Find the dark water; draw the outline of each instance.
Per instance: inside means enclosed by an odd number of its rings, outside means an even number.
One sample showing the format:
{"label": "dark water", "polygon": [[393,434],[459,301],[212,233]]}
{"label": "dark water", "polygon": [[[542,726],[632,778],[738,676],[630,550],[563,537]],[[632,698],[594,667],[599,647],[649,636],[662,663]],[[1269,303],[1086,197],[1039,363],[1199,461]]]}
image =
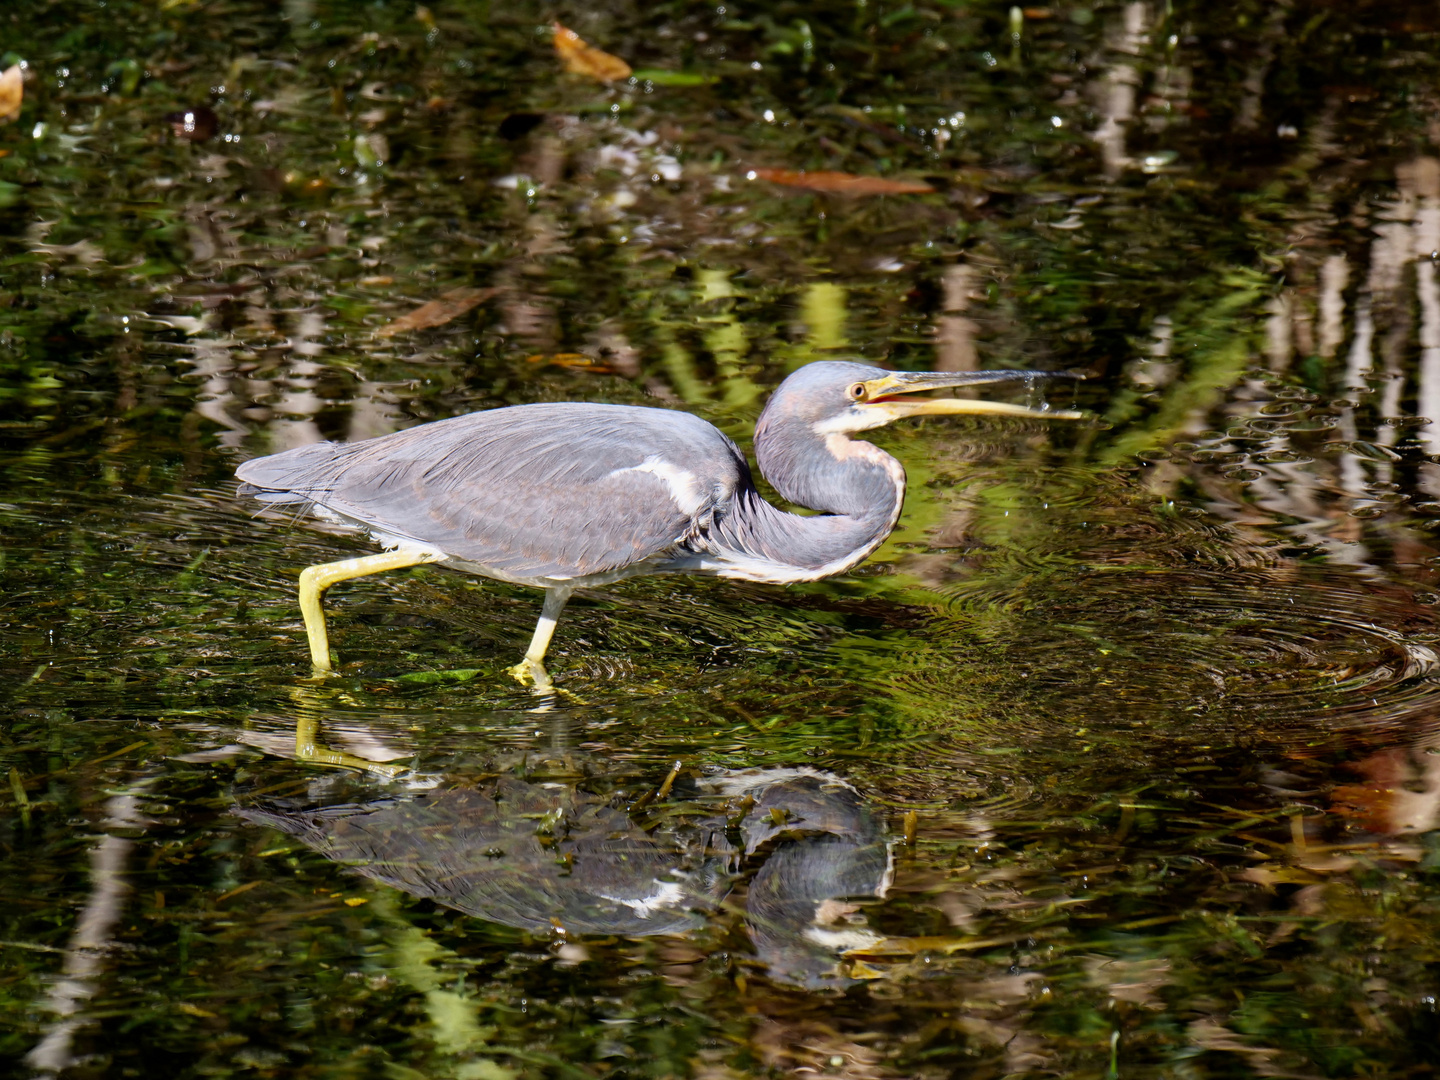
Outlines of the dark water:
{"label": "dark water", "polygon": [[[27,63],[22,113],[0,131],[0,800],[0,1072],[13,1076],[576,1077],[1426,1076],[1439,1064],[1440,552],[1440,15],[1423,3],[1001,5],[925,2],[532,7],[475,3],[20,0],[0,12],[2,63]],[[911,474],[902,526],[873,560],[845,578],[790,589],[685,578],[641,579],[581,593],[564,617],[550,660],[561,694],[538,698],[507,678],[539,609],[534,591],[422,568],[341,585],[329,600],[339,676],[311,679],[294,591],[300,567],[371,550],[363,540],[260,517],[233,495],[237,461],[323,438],[356,439],[483,407],[567,398],[688,408],[745,443],[766,393],[795,365],[836,354],[907,368],[1040,367],[1085,370],[1083,423],[933,420],[875,434]],[[845,196],[746,178],[761,169],[822,170],[929,183],[932,194]],[[549,42],[554,16],[638,71],[614,87],[561,71]],[[441,326],[382,334],[421,303],[467,287],[494,291]]]}

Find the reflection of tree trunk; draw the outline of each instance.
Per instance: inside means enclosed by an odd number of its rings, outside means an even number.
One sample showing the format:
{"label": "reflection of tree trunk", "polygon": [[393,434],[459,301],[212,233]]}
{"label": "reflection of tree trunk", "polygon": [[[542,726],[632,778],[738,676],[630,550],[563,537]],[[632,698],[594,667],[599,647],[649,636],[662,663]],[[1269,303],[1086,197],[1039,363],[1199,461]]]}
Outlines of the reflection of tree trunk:
{"label": "reflection of tree trunk", "polygon": [[[1405,294],[1406,268],[1415,258],[1416,238],[1411,223],[1417,216],[1418,179],[1416,161],[1397,165],[1397,199],[1379,213],[1383,221],[1374,227],[1375,238],[1370,247],[1370,266],[1366,282],[1373,310],[1373,322],[1389,327],[1380,345],[1386,373],[1393,376],[1404,371],[1406,350],[1412,331],[1411,303]],[[1384,408],[1385,416],[1399,415],[1399,387],[1387,384],[1381,393],[1389,400]],[[1394,428],[1382,428],[1377,441],[1387,444],[1394,442]],[[1347,385],[1359,385],[1357,379]]]}
{"label": "reflection of tree trunk", "polygon": [[[1326,547],[1329,543],[1329,531],[1334,524],[1323,508],[1320,494],[1322,482],[1315,472],[1318,462],[1303,466],[1286,464],[1266,466],[1269,475],[1251,485],[1251,494],[1256,506],[1272,515],[1293,518],[1298,523],[1284,527],[1285,531],[1294,534],[1303,542],[1318,547]],[[1280,435],[1266,445],[1266,450],[1288,450],[1289,436]]]}
{"label": "reflection of tree trunk", "polygon": [[[1332,798],[1351,814],[1361,817],[1368,831],[1388,836],[1422,834],[1440,827],[1440,732],[1425,729],[1409,747],[1392,747],[1370,755],[1351,766],[1365,778],[1365,782],[1335,787]],[[1403,647],[1409,655],[1405,676],[1410,677],[1429,674],[1440,660],[1427,646],[1406,643]],[[1426,728],[1432,727],[1430,720],[1420,720]]]}
{"label": "reflection of tree trunk", "polygon": [[1247,70],[1242,86],[1242,96],[1233,125],[1236,131],[1246,132],[1255,131],[1259,126],[1265,83],[1273,62],[1277,45],[1285,38],[1285,21],[1290,9],[1289,2],[1281,2],[1273,8],[1261,37],[1255,60]]}
{"label": "reflection of tree trunk", "polygon": [[1147,121],[1147,127],[1155,131],[1163,130],[1175,121],[1176,114],[1187,115],[1191,105],[1190,98],[1193,76],[1190,67],[1175,63],[1175,45],[1173,37],[1167,52],[1165,62],[1155,69],[1151,90],[1152,100],[1163,107],[1161,112]]}
{"label": "reflection of tree trunk", "polygon": [[1418,776],[1412,776],[1409,783],[1393,790],[1389,816],[1390,832],[1416,834],[1433,831],[1440,823],[1440,753],[1440,737],[1432,735],[1416,743],[1411,749],[1411,759],[1418,764]]}
{"label": "reflection of tree trunk", "polygon": [[1440,288],[1437,283],[1434,263],[1427,260],[1417,265],[1417,289],[1421,314],[1420,343],[1422,347],[1418,412],[1430,421],[1419,433],[1427,453],[1440,453]]}
{"label": "reflection of tree trunk", "polygon": [[[1128,366],[1131,381],[1139,388],[1147,391],[1159,389],[1172,383],[1178,372],[1177,365],[1171,361],[1174,335],[1173,319],[1168,315],[1159,315],[1152,323],[1147,357],[1139,357]],[[1198,431],[1206,427],[1203,414],[1193,430]]]}
{"label": "reflection of tree trunk", "polygon": [[[111,946],[111,936],[122,915],[123,898],[130,888],[124,879],[125,866],[136,841],[107,834],[91,852],[91,892],[66,948],[62,974],[40,1005],[57,1016],[38,1045],[25,1057],[28,1064],[41,1072],[58,1073],[71,1066],[74,1035],[84,1022],[80,1009],[96,993],[95,978],[101,973],[105,951]],[[109,830],[139,830],[147,824],[139,809],[140,797],[156,778],[150,777],[130,786],[126,793],[113,796],[106,801],[104,825]]]}
{"label": "reflection of tree trunk", "polygon": [[542,353],[553,353],[558,346],[560,335],[559,321],[553,301],[542,294],[539,284],[546,272],[546,257],[568,253],[571,249],[555,221],[548,214],[533,214],[520,223],[527,235],[522,256],[510,264],[497,279],[500,290],[498,305],[501,316],[500,332],[519,340],[525,348]]}
{"label": "reflection of tree trunk", "polygon": [[194,406],[195,413],[223,429],[218,440],[221,446],[238,449],[250,430],[248,426],[231,415],[229,409],[235,403],[231,387],[233,369],[230,342],[200,339],[195,341],[192,362],[195,374],[203,379]]}
{"label": "reflection of tree trunk", "polygon": [[233,214],[220,204],[192,204],[186,208],[184,214],[191,251],[190,269],[192,277],[203,280],[208,270],[201,265],[219,257],[230,259],[236,255],[239,246],[233,229],[223,222],[233,219]]}
{"label": "reflection of tree trunk", "polygon": [[290,341],[291,359],[284,377],[279,382],[285,387],[275,408],[277,415],[269,425],[274,437],[273,453],[320,441],[323,437],[314,418],[321,410],[324,403],[314,391],[315,381],[325,368],[311,358],[320,355],[324,347],[318,339],[324,331],[324,320],[317,311],[299,313]]}
{"label": "reflection of tree trunk", "polygon": [[1316,353],[1313,318],[1309,298],[1298,289],[1291,293],[1291,309],[1293,317],[1292,327],[1295,350],[1302,358],[1312,356]]}
{"label": "reflection of tree trunk", "polygon": [[[1138,75],[1134,62],[1120,62],[1112,65],[1099,85],[1099,108],[1103,118],[1093,137],[1100,147],[1102,159],[1107,176],[1116,177],[1131,162],[1126,152],[1126,127],[1134,115]],[[1111,49],[1130,56],[1139,56],[1148,19],[1147,4],[1132,1],[1124,8],[1122,25],[1110,43]]]}
{"label": "reflection of tree trunk", "polygon": [[[1401,401],[1406,385],[1404,366],[1399,351],[1393,347],[1385,349],[1384,364],[1385,377],[1379,397],[1379,412],[1382,421],[1399,419],[1402,415]],[[1387,447],[1394,445],[1399,435],[1399,427],[1382,422],[1376,432],[1376,444]],[[1392,482],[1394,469],[1391,461],[1375,464],[1375,477],[1378,482],[1387,483]],[[1367,303],[1365,312],[1366,320],[1370,322],[1370,314]],[[1366,333],[1373,333],[1373,326],[1366,326]],[[1357,316],[1357,339],[1360,333]],[[1388,340],[1393,340],[1393,335],[1389,335]]]}
{"label": "reflection of tree trunk", "polygon": [[637,378],[641,373],[641,358],[639,352],[615,319],[608,319],[597,328],[587,344],[597,357],[607,363],[615,373],[629,379]]}
{"label": "reflection of tree trunk", "polygon": [[936,324],[937,349],[936,370],[947,372],[966,372],[978,370],[979,364],[975,341],[978,325],[963,314],[971,303],[971,292],[975,284],[975,269],[964,262],[946,268],[942,279],[944,294],[944,312]]}
{"label": "reflection of tree trunk", "polygon": [[1273,298],[1270,308],[1271,315],[1266,324],[1267,345],[1266,350],[1270,369],[1278,374],[1287,370],[1294,352],[1293,325],[1294,289],[1286,288]]}
{"label": "reflection of tree trunk", "polygon": [[1345,255],[1337,254],[1328,257],[1322,265],[1320,275],[1320,320],[1318,350],[1320,357],[1327,359],[1332,358],[1344,340],[1344,303],[1343,293],[1349,281],[1349,264]]}
{"label": "reflection of tree trunk", "polygon": [[[1363,387],[1372,365],[1373,320],[1370,295],[1362,296],[1357,308],[1355,331],[1347,361],[1344,387]],[[1366,497],[1368,479],[1364,462],[1354,453],[1346,452],[1340,456],[1340,488],[1347,494],[1357,499]],[[1339,431],[1346,441],[1356,440],[1359,436],[1353,407],[1342,410],[1339,420]]]}
{"label": "reflection of tree trunk", "polygon": [[355,442],[388,434],[397,429],[397,416],[390,410],[396,401],[387,391],[387,384],[376,382],[362,381],[355,390],[346,435],[346,441]]}
{"label": "reflection of tree trunk", "polygon": [[515,338],[526,348],[543,353],[554,352],[558,337],[558,323],[555,312],[549,303],[530,293],[517,284],[502,289],[498,303],[502,318],[500,333]]}
{"label": "reflection of tree trunk", "polygon": [[[1437,283],[1434,255],[1440,248],[1440,158],[1422,157],[1413,162],[1410,172],[1415,184],[1418,205],[1414,214],[1413,256],[1417,259],[1416,284],[1421,318],[1420,333],[1421,356],[1417,413],[1431,421],[1418,432],[1428,454],[1440,453],[1440,288]],[[1397,179],[1402,171],[1397,168]]]}

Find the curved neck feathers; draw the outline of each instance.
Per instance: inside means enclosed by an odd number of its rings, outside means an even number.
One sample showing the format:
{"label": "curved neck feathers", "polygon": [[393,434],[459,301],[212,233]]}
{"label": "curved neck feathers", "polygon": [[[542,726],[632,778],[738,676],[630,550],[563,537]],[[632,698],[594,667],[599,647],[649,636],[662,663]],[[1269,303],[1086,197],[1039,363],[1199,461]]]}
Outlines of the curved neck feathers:
{"label": "curved neck feathers", "polygon": [[753,442],[761,473],[786,500],[821,512],[816,516],[804,516],[783,511],[766,502],[752,486],[737,492],[732,512],[716,524],[711,536],[726,549],[735,576],[778,581],[810,580],[839,573],[864,559],[884,541],[898,519],[905,491],[905,474],[899,462],[873,445],[841,434],[820,435],[806,423],[783,419],[768,424],[763,416]]}

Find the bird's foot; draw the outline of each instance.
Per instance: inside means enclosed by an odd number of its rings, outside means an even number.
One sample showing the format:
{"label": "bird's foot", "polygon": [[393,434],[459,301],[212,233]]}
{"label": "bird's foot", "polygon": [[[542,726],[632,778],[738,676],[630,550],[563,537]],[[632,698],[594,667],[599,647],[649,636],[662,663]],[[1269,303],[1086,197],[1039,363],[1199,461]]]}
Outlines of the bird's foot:
{"label": "bird's foot", "polygon": [[523,686],[532,687],[536,692],[547,693],[554,691],[553,683],[548,673],[542,663],[527,657],[523,659],[517,664],[507,669],[508,673]]}

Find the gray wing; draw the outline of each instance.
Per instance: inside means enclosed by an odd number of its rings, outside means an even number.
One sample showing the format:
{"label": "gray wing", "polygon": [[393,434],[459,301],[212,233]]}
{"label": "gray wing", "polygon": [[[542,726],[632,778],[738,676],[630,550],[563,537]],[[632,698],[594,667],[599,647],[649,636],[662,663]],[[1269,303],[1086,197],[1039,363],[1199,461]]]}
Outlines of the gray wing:
{"label": "gray wing", "polygon": [[[368,877],[481,918],[538,933],[551,933],[556,922],[575,932],[642,936],[696,929],[702,920],[691,907],[708,907],[716,898],[664,886],[684,859],[669,838],[653,839],[624,814],[579,793],[552,791],[503,775],[490,795],[462,786],[391,804],[292,811],[262,804],[235,809],[236,815],[297,837],[310,847]],[[558,812],[563,823],[552,838],[538,833],[541,817]]]}
{"label": "gray wing", "polygon": [[444,420],[354,444],[319,443],[244,463],[236,473],[260,501],[312,504],[365,525],[376,533],[437,547],[449,555],[518,577],[572,577],[603,573],[659,555],[709,527],[716,509],[728,503],[737,488],[751,482],[747,463],[738,448],[712,425],[684,412],[626,406],[558,403],[507,407]]}

